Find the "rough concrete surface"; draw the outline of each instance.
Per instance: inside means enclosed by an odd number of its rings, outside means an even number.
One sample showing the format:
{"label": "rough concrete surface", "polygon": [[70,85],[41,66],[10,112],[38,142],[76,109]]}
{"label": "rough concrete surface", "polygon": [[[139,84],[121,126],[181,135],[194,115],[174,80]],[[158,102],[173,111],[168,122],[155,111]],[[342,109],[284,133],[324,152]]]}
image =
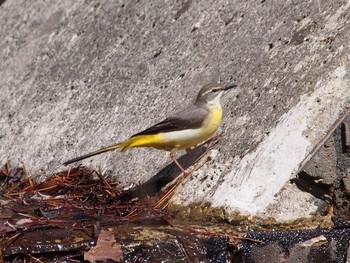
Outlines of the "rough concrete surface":
{"label": "rough concrete surface", "polygon": [[313,177],[317,178],[320,182],[327,185],[331,185],[337,177],[336,162],[336,150],[335,150],[333,137],[331,136],[327,141],[320,149],[316,155],[312,157],[310,161],[307,163],[303,169],[306,173]]}
{"label": "rough concrete surface", "polygon": [[341,217],[346,223],[350,218],[350,187],[349,183],[350,179],[350,148],[347,146],[350,145],[350,135],[349,131],[350,123],[350,114],[344,118],[324,144],[315,154],[296,177],[292,180],[296,187],[305,192],[310,193],[313,197],[317,199],[321,198],[326,200],[331,205],[332,209],[333,221],[335,222],[340,218],[336,219],[335,217]]}
{"label": "rough concrete surface", "polygon": [[[237,92],[228,93],[223,100],[225,114],[221,131],[225,134],[213,154],[213,161],[204,166],[184,188],[177,200],[181,203],[186,200],[209,201],[215,206],[226,207],[228,211],[264,215],[267,208],[273,206],[278,210],[270,210],[269,216],[280,214],[276,202],[280,190],[298,171],[301,163],[324,137],[333,124],[346,110],[350,102],[349,75],[349,27],[350,1],[193,1],[30,1],[7,1],[0,6],[0,90],[2,95],[0,99],[0,157],[3,164],[8,158],[15,164],[24,161],[32,174],[40,176],[62,169],[62,161],[120,141],[162,119],[170,113],[185,108],[194,98],[201,86],[214,81],[236,81],[240,87]],[[149,149],[136,149],[124,153],[114,152],[95,157],[82,163],[110,171],[116,179],[125,183],[137,183],[148,179],[169,162],[168,153]],[[308,197],[300,198],[296,189],[290,196],[290,203],[297,200],[308,215],[315,212],[318,206],[308,204]],[[290,220],[300,217],[297,211],[281,220]]]}

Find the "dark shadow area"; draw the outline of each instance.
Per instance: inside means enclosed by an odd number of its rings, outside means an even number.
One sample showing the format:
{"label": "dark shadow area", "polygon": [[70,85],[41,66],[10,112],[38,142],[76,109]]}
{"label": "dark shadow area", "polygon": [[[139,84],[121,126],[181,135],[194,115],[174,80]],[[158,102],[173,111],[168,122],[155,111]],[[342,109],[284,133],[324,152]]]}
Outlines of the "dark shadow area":
{"label": "dark shadow area", "polygon": [[307,192],[320,199],[324,199],[324,194],[329,194],[330,190],[330,185],[323,184],[319,182],[316,182],[317,178],[314,178],[304,171],[301,171],[297,176],[297,178],[291,180],[291,182],[295,184],[300,190]]}
{"label": "dark shadow area", "polygon": [[[133,191],[129,193],[132,197],[137,197],[142,198],[146,196],[154,196],[158,194],[161,189],[181,175],[181,172],[179,168],[176,164],[172,162],[144,183],[137,187]],[[209,149],[207,144],[203,144],[186,153],[177,160],[184,169],[188,169],[200,159]]]}

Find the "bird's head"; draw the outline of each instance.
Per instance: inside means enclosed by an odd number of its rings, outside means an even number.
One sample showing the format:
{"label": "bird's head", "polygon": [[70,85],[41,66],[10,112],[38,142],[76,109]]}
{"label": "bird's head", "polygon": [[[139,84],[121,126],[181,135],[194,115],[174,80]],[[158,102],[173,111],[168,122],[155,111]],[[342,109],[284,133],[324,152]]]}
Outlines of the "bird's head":
{"label": "bird's head", "polygon": [[196,104],[206,105],[211,106],[216,106],[220,105],[220,99],[224,91],[237,87],[237,85],[233,83],[229,83],[225,84],[221,83],[212,83],[204,86],[199,92],[196,100]]}

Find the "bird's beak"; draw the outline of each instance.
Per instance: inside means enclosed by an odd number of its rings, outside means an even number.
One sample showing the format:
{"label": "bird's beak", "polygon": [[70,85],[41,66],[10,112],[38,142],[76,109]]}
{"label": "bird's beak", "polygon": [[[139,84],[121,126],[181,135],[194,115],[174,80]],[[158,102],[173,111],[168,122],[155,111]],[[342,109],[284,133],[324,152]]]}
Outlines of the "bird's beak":
{"label": "bird's beak", "polygon": [[234,83],[226,83],[222,89],[225,90],[227,90],[237,87],[238,85]]}

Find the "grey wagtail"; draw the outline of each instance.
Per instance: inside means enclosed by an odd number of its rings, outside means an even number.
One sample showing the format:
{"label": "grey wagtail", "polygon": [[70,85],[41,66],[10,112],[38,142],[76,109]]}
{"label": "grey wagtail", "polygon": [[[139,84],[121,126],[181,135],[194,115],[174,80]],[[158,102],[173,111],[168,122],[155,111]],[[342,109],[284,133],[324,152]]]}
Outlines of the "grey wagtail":
{"label": "grey wagtail", "polygon": [[220,99],[224,91],[237,87],[236,84],[230,83],[225,85],[221,83],[213,83],[204,86],[199,92],[195,103],[186,109],[141,132],[134,135],[122,142],[87,154],[67,161],[62,164],[67,165],[89,157],[120,148],[124,151],[136,147],[152,147],[158,149],[170,151],[170,157],[183,173],[186,173],[183,168],[176,159],[174,154],[177,150],[184,149],[189,149],[210,138],[218,128],[221,122],[223,113]]}

